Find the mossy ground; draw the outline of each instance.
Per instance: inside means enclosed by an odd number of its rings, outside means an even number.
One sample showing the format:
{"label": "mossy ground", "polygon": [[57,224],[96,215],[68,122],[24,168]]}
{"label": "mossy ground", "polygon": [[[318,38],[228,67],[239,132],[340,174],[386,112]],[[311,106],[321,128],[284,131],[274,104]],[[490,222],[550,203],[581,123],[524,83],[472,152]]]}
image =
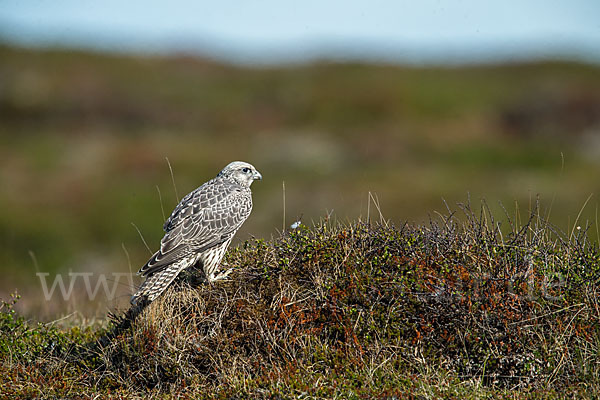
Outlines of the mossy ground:
{"label": "mossy ground", "polygon": [[0,325],[0,393],[8,397],[203,398],[592,398],[600,395],[600,309],[599,305],[600,257],[597,247],[587,241],[584,229],[563,235],[534,215],[521,227],[507,217],[507,227],[503,230],[484,207],[477,213],[463,206],[460,219],[454,213],[424,226],[392,226],[386,222],[341,224],[325,221],[311,228],[302,226],[270,241],[254,240],[228,252],[225,263],[235,268],[228,281],[194,287],[185,276],[150,306],[118,315],[103,326],[61,326],[27,322],[12,311],[11,304],[3,304]]}

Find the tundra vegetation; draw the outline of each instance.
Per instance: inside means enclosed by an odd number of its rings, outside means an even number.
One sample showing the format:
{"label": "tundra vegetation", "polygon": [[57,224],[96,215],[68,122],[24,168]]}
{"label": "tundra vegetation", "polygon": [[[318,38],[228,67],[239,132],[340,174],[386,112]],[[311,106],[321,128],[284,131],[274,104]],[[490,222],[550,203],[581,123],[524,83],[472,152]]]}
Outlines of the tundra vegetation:
{"label": "tundra vegetation", "polygon": [[467,204],[422,226],[405,225],[395,226],[385,219],[344,223],[324,219],[311,227],[302,225],[271,240],[252,239],[229,251],[224,262],[235,268],[228,281],[197,285],[199,272],[191,271],[148,307],[115,311],[109,323],[92,325],[29,322],[14,312],[12,303],[3,303],[0,319],[0,391],[7,397],[65,397],[88,396],[135,398],[436,398],[596,398],[600,393],[600,256],[597,245],[588,241],[585,227],[562,234],[534,211],[522,223],[506,214],[501,225],[484,205],[474,210]]}
{"label": "tundra vegetation", "polygon": [[[600,398],[598,209],[600,144],[600,67],[565,60],[443,67],[317,62],[309,65],[255,66],[230,65],[187,55],[174,56],[97,54],[57,49],[0,47],[0,300],[0,397],[19,398],[525,398]],[[128,298],[135,288],[121,275],[138,269],[150,256],[137,231],[153,251],[158,246],[166,213],[176,205],[179,197],[214,176],[214,170],[232,158],[251,161],[266,178],[254,192],[254,213],[242,228],[224,261],[235,270],[226,281],[205,285],[193,270],[147,308],[128,310]],[[66,300],[53,285],[58,277],[78,279]],[[100,294],[92,300],[81,293],[88,287]],[[102,301],[103,287],[104,282],[114,301]],[[386,216],[372,218],[379,207]]]}

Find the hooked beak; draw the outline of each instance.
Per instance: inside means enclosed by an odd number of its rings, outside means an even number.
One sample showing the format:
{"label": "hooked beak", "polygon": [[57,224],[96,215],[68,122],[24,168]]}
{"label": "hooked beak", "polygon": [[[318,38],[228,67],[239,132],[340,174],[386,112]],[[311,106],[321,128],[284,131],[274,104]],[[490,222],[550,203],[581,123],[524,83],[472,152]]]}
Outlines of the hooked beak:
{"label": "hooked beak", "polygon": [[262,175],[257,171],[256,170],[253,174],[253,179],[256,180],[262,180]]}

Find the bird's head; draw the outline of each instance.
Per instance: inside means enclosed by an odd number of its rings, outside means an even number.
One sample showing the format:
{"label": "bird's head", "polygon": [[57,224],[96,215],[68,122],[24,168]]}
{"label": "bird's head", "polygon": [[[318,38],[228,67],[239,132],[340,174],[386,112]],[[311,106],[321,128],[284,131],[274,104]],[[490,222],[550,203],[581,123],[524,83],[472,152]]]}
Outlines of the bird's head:
{"label": "bird's head", "polygon": [[220,177],[230,179],[243,186],[250,187],[250,186],[254,180],[262,180],[262,175],[258,172],[254,166],[248,163],[240,161],[234,161],[227,165],[217,176]]}

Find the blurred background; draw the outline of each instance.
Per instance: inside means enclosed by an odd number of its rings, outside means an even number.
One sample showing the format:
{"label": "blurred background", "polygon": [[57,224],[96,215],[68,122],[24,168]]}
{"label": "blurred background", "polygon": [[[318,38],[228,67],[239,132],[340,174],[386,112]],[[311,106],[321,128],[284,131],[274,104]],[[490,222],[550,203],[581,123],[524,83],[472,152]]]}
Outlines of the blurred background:
{"label": "blurred background", "polygon": [[[114,274],[134,272],[150,257],[137,229],[153,251],[159,246],[164,220],[182,196],[210,178],[231,160],[248,160],[262,172],[264,180],[253,185],[255,208],[234,243],[254,237],[269,239],[300,218],[307,226],[327,216],[343,223],[374,215],[376,208],[368,193],[378,200],[381,213],[394,224],[424,224],[458,203],[470,201],[477,210],[483,200],[509,228],[504,212],[525,220],[539,197],[541,213],[567,235],[579,225],[597,240],[600,157],[600,4],[596,1],[444,1],[306,2],[172,1],[15,1],[0,1],[0,270],[0,298],[7,300],[16,289],[23,297],[18,305],[27,315],[45,320],[69,313],[92,318],[126,305],[133,289],[128,279]],[[56,277],[62,277],[65,288],[74,292],[63,297]]]}

